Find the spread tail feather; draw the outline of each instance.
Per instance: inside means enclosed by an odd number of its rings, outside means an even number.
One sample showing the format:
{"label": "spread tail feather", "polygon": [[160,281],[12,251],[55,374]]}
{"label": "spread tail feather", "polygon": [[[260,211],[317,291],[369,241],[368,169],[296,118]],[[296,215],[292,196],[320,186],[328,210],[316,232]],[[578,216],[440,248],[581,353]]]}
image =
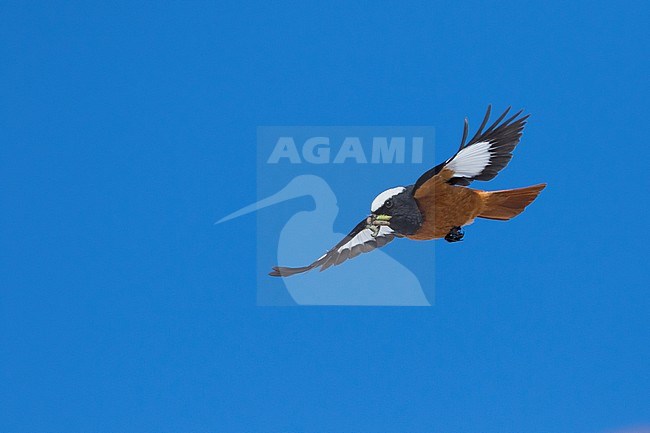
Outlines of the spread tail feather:
{"label": "spread tail feather", "polygon": [[508,220],[520,214],[529,204],[533,202],[538,195],[546,186],[546,184],[540,184],[523,188],[489,192],[482,192],[483,202],[483,208],[478,217],[482,218],[498,220]]}

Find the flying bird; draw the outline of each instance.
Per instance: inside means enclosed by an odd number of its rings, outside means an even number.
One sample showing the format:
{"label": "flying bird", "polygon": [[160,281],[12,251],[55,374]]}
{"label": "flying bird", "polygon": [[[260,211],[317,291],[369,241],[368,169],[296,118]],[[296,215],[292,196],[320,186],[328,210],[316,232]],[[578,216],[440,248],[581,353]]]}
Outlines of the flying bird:
{"label": "flying bird", "polygon": [[463,135],[459,149],[452,157],[421,175],[413,185],[391,188],[379,194],[371,203],[369,216],[361,221],[336,245],[308,266],[294,268],[275,266],[269,275],[286,277],[318,268],[322,271],[344,261],[388,244],[396,237],[420,240],[444,239],[449,242],[460,242],[464,235],[462,227],[469,225],[477,218],[507,221],[520,214],[538,195],[547,185],[542,184],[521,188],[489,192],[466,187],[474,180],[485,181],[493,179],[511,160],[512,152],[521,139],[521,135],[529,115],[522,116],[523,110],[506,119],[510,107],[486,129],[492,106],[488,106],[484,119],[474,136],[466,142],[470,125],[465,118]]}

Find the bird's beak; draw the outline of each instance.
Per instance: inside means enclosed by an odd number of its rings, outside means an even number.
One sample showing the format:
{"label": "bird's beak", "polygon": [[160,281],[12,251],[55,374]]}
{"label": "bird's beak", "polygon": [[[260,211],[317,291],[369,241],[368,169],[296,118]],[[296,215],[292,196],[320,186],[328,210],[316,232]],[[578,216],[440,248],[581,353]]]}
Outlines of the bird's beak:
{"label": "bird's beak", "polygon": [[371,214],[366,220],[367,224],[366,228],[370,229],[373,237],[377,236],[382,225],[383,226],[390,226],[390,220],[392,216],[380,214],[380,215]]}

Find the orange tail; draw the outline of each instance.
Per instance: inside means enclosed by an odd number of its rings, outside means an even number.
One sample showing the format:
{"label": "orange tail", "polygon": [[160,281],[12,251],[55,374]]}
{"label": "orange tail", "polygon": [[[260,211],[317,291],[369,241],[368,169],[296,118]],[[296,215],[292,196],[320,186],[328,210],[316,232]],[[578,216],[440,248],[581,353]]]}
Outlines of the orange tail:
{"label": "orange tail", "polygon": [[546,186],[545,184],[536,185],[522,188],[490,192],[482,192],[483,204],[483,208],[478,217],[482,218],[498,220],[508,220],[520,214],[529,204],[533,202],[538,195]]}

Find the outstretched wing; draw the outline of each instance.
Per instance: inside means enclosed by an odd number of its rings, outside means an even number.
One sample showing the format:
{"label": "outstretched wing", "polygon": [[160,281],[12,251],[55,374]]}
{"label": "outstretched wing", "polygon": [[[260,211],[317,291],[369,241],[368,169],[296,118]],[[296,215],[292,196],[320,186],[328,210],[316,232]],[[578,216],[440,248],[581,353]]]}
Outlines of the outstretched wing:
{"label": "outstretched wing", "polygon": [[275,276],[289,276],[306,272],[318,267],[322,271],[334,265],[337,265],[348,259],[355,257],[362,253],[368,252],[376,248],[380,248],[393,240],[396,235],[390,227],[386,226],[381,226],[377,236],[373,237],[370,229],[366,228],[367,223],[364,219],[347,235],[335,246],[322,256],[308,266],[293,268],[276,266],[268,275]]}
{"label": "outstretched wing", "polygon": [[453,185],[468,185],[474,180],[488,181],[495,177],[508,163],[512,157],[512,152],[520,140],[525,125],[529,115],[521,116],[523,109],[506,120],[503,120],[510,111],[510,107],[490,126],[484,131],[486,125],[489,119],[492,106],[488,106],[486,114],[481,125],[473,137],[465,144],[468,134],[469,124],[465,118],[464,131],[460,147],[456,154],[443,163],[424,173],[415,183],[413,193],[431,179],[445,171],[447,182]]}

